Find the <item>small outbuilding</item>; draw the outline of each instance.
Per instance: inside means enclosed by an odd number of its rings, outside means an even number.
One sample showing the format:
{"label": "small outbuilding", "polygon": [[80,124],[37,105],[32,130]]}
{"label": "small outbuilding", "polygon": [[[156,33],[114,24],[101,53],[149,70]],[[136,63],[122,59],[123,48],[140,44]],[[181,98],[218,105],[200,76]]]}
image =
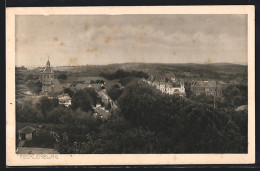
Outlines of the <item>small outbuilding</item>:
{"label": "small outbuilding", "polygon": [[19,139],[22,140],[32,140],[36,135],[36,129],[30,126],[26,126],[24,127],[18,131],[19,135]]}

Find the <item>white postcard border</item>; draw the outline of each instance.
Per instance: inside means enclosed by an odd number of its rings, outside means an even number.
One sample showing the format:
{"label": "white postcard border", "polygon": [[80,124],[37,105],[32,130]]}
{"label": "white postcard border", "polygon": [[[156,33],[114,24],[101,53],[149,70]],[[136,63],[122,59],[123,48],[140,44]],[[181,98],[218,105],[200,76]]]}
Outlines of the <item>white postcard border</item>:
{"label": "white postcard border", "polygon": [[[154,6],[108,7],[45,7],[7,8],[6,17],[6,103],[6,162],[7,166],[40,166],[63,165],[146,165],[193,164],[251,164],[255,162],[255,10],[254,6],[246,6]],[[248,154],[56,154],[58,155],[18,154],[15,153],[15,15],[85,15],[88,14],[107,14],[111,15],[130,14],[248,14],[248,102]]]}

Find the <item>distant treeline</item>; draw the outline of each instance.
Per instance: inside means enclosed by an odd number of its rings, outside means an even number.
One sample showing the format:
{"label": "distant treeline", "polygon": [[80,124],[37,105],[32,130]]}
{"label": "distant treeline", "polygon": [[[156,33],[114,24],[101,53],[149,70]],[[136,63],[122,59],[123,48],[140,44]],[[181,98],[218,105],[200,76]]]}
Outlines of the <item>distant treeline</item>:
{"label": "distant treeline", "polygon": [[120,79],[128,77],[144,78],[148,78],[149,77],[148,74],[142,71],[138,71],[134,70],[130,72],[120,69],[115,72],[113,73],[107,73],[101,72],[100,75],[101,76],[109,80],[118,79]]}
{"label": "distant treeline", "polygon": [[104,84],[105,81],[103,80],[91,80],[90,83],[93,84],[101,84],[99,83]]}

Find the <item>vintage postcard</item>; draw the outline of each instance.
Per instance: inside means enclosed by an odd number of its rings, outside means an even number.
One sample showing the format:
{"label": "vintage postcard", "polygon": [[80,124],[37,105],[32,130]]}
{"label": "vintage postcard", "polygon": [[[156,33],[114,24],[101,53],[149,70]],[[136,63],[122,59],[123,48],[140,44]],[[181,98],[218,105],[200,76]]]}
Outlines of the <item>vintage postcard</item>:
{"label": "vintage postcard", "polygon": [[7,166],[92,165],[165,165],[188,164],[250,164],[255,163],[255,6],[139,6],[121,7],[53,7],[7,8],[6,27],[7,54],[6,59],[6,134]]}

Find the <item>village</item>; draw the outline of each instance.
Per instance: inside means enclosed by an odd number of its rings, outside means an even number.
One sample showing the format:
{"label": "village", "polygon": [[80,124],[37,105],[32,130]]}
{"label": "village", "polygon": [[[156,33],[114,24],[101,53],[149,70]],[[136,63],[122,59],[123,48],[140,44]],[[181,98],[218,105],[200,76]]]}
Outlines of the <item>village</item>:
{"label": "village", "polygon": [[[24,91],[18,92],[24,95],[24,98],[18,98],[17,101],[18,103],[22,103],[28,99],[34,101],[34,103],[37,103],[41,97],[47,97],[48,99],[52,99],[57,98],[59,105],[65,106],[67,108],[71,107],[72,102],[72,98],[66,93],[63,90],[64,87],[62,87],[58,79],[55,79],[54,72],[51,68],[50,61],[48,60],[44,69],[41,73],[41,77],[39,79],[42,84],[42,89],[39,95],[34,94],[29,90],[24,88]],[[102,80],[96,80],[91,77],[91,81],[82,79],[80,77],[72,82],[71,90],[73,91],[82,90],[86,88],[93,88],[96,92],[101,100],[102,104],[98,103],[94,106],[92,104],[92,108],[94,112],[92,115],[95,118],[103,119],[107,119],[111,113],[111,110],[117,110],[117,106],[116,102],[111,99],[107,94],[105,88],[106,82]],[[26,149],[30,151],[36,151],[30,148],[21,148],[26,141],[31,141],[34,137],[39,136],[38,130],[42,129],[42,125],[38,125],[37,128],[30,126],[25,126],[18,131],[18,137],[19,145],[18,143],[19,152],[24,153]],[[57,153],[50,149],[42,149],[44,151],[50,153]],[[36,152],[38,153],[42,150],[37,147]],[[75,84],[76,82],[76,86],[72,86]],[[109,105],[109,111],[107,108]],[[67,88],[67,85],[64,86]]]}
{"label": "village", "polygon": [[[33,104],[37,104],[42,97],[45,97],[51,100],[58,99],[58,105],[63,106],[66,108],[70,108],[72,104],[72,98],[69,93],[87,89],[94,89],[98,97],[101,101],[91,105],[92,110],[91,115],[94,119],[98,119],[105,120],[109,118],[112,113],[118,110],[117,100],[110,97],[107,92],[107,81],[111,89],[111,81],[101,77],[78,77],[74,78],[69,82],[59,81],[55,75],[55,73],[52,69],[49,59],[47,60],[46,67],[41,72],[40,76],[38,79],[41,83],[41,89],[37,95],[25,87],[17,92],[18,97],[20,95],[24,98],[17,98],[15,102],[22,104],[26,101],[31,100]],[[211,96],[215,98],[223,99],[223,90],[227,85],[224,81],[204,80],[193,80],[188,87],[185,84],[183,79],[174,77],[176,76],[172,73],[156,73],[158,74],[153,74],[146,78],[142,78],[142,81],[155,88],[161,91],[162,94],[175,95],[183,98],[187,98],[187,90],[194,95],[199,95],[204,94],[207,96]],[[27,124],[22,124],[18,126],[17,153],[58,153],[57,151],[47,148],[43,148],[23,147],[25,143],[32,140],[36,137],[41,135],[42,130],[46,132],[45,128],[47,124]],[[122,90],[124,87],[118,83],[113,85],[118,90]],[[239,106],[237,110],[247,110],[247,104]],[[51,129],[48,131],[54,138],[56,134]],[[19,69],[17,72],[21,72]],[[215,100],[214,102],[214,108],[215,106]]]}

